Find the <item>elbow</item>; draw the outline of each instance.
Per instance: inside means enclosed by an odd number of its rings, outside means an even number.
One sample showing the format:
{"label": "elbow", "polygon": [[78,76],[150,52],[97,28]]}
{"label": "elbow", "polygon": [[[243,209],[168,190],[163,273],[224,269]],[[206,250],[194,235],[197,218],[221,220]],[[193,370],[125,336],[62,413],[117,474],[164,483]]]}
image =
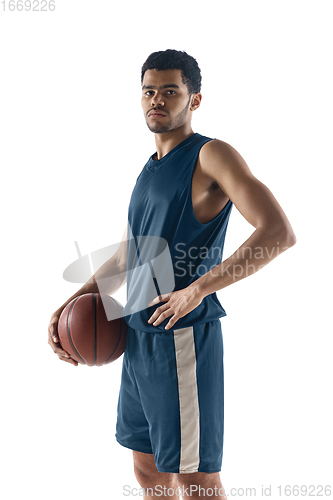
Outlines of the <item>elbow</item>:
{"label": "elbow", "polygon": [[295,245],[297,241],[296,236],[291,226],[289,225],[288,225],[283,227],[280,232],[280,242],[283,243],[284,250],[290,248]]}
{"label": "elbow", "polygon": [[294,232],[293,231],[292,229],[291,231],[290,240],[289,247],[291,247],[295,245],[297,241],[297,239]]}
{"label": "elbow", "polygon": [[269,239],[271,244],[280,248],[281,249],[286,250],[291,247],[295,245],[297,241],[295,234],[290,224],[283,222],[279,224],[272,224],[264,226],[263,229]]}

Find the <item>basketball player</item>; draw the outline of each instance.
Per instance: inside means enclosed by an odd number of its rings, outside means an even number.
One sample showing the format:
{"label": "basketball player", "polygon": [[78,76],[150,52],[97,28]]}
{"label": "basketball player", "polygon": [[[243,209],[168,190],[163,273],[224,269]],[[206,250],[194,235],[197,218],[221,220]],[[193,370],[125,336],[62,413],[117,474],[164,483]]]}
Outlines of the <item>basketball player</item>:
{"label": "basketball player", "polygon": [[[191,124],[192,113],[199,108],[201,101],[201,73],[196,60],[185,52],[166,50],[151,54],[142,67],[141,74],[143,113],[149,130],[155,134],[156,152],[149,159],[137,179],[129,205],[128,224],[117,253],[96,272],[93,278],[52,315],[49,327],[49,343],[60,359],[78,365],[61,347],[57,333],[58,317],[69,301],[83,293],[98,292],[97,280],[114,275],[109,291],[111,295],[125,283],[127,270],[127,303],[125,308],[128,333],[118,404],[116,439],[121,445],[133,450],[135,474],[148,499],[157,498],[179,499],[179,493],[192,498],[226,500],[219,474],[222,462],[224,397],[223,386],[223,344],[220,318],[227,315],[217,297],[216,292],[256,272],[296,242],[295,236],[287,217],[269,189],[254,176],[240,154],[226,142],[193,132]],[[137,280],[131,272],[137,252],[143,253],[139,243],[141,236],[153,236],[167,240],[173,266],[175,286],[167,293],[159,293],[159,275],[155,276],[156,295],[141,311],[131,308],[138,296]],[[250,237],[227,259],[222,261],[223,246],[232,204],[255,229]],[[147,297],[143,280],[138,294]],[[129,246],[128,229],[136,246]],[[218,98],[213,112],[219,113]]]}

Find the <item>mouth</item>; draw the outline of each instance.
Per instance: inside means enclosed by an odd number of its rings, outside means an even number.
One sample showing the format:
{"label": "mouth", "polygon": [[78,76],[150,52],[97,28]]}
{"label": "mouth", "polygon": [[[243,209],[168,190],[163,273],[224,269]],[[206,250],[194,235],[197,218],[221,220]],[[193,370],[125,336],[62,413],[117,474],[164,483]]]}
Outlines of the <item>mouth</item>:
{"label": "mouth", "polygon": [[159,118],[164,117],[167,115],[157,112],[153,111],[155,112],[150,112],[148,115],[149,118]]}

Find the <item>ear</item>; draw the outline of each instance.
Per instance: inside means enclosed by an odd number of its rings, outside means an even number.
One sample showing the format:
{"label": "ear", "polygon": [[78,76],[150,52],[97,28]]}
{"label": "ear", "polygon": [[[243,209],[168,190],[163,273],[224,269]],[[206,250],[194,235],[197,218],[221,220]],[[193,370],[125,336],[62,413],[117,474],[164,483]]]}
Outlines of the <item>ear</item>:
{"label": "ear", "polygon": [[200,105],[202,97],[202,94],[200,93],[196,93],[192,95],[190,110],[193,111],[197,109]]}

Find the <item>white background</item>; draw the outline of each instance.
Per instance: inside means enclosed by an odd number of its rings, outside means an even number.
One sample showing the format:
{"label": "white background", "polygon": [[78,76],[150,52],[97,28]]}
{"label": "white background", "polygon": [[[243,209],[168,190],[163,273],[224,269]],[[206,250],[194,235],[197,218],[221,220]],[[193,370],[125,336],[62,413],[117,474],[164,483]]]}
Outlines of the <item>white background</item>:
{"label": "white background", "polygon": [[[55,0],[55,12],[11,12],[0,3],[0,137],[2,238],[1,313],[2,352],[1,361],[2,396],[1,451],[4,459],[0,487],[2,499],[122,499],[124,485],[139,488],[133,472],[132,452],[116,443],[114,436],[122,360],[104,367],[76,367],[60,361],[47,343],[47,327],[51,314],[82,286],[62,280],[62,272],[77,256],[74,240],[78,242],[82,254],[120,241],[126,224],[129,200],[136,179],[149,156],[156,151],[154,137],[145,124],[141,105],[140,68],[151,52],[172,48],[185,51],[196,58],[202,72],[202,104],[193,116],[193,131],[228,142],[242,155],[255,175],[270,188],[285,211],[297,236],[297,244],[256,274],[217,293],[229,316],[222,319],[225,354],[225,443],[221,479],[227,493],[233,488],[256,488],[256,498],[262,498],[261,488],[271,486],[271,497],[279,498],[279,485],[316,485],[332,485],[332,340],[331,303],[332,79],[332,50],[331,1],[243,1],[113,2],[104,0]],[[254,230],[233,207],[226,240],[224,258],[228,257]],[[125,304],[125,286],[114,296]]]}

